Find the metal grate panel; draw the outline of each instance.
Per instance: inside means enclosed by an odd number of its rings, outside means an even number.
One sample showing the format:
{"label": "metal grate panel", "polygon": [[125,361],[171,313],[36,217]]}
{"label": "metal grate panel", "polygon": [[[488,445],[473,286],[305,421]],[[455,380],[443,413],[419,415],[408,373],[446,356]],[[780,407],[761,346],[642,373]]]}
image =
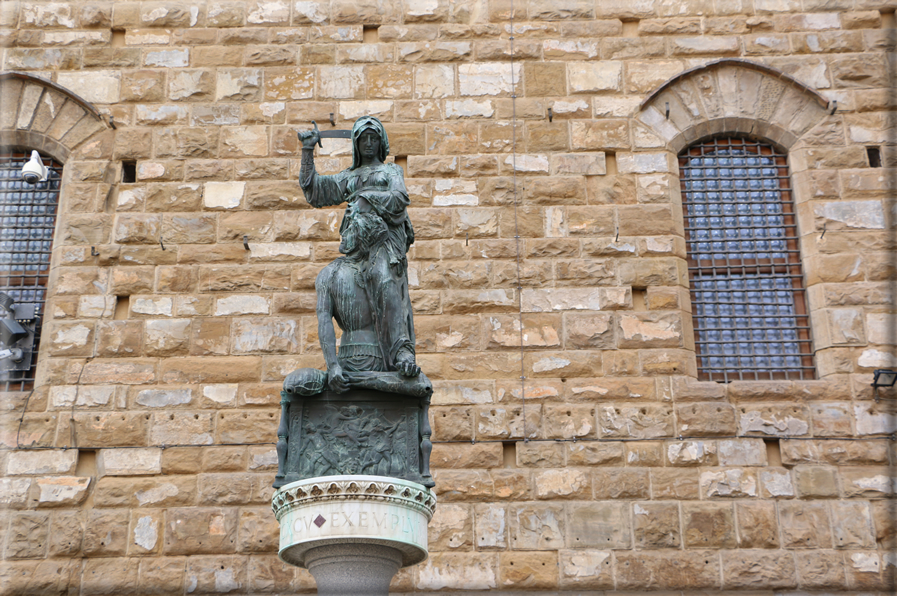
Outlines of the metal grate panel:
{"label": "metal grate panel", "polygon": [[44,163],[49,169],[48,180],[34,185],[29,185],[20,179],[20,170],[30,158],[30,153],[0,153],[0,292],[6,293],[18,303],[33,304],[38,318],[36,326],[34,345],[30,368],[26,371],[0,371],[0,391],[29,390],[33,388],[40,336],[40,330],[43,317],[62,171],[62,165],[42,156]]}
{"label": "metal grate panel", "polygon": [[743,138],[717,138],[693,145],[680,154],[679,160],[699,376],[704,379],[725,382],[736,380],[815,379],[811,333],[806,304],[796,222],[786,156],[769,145]]}

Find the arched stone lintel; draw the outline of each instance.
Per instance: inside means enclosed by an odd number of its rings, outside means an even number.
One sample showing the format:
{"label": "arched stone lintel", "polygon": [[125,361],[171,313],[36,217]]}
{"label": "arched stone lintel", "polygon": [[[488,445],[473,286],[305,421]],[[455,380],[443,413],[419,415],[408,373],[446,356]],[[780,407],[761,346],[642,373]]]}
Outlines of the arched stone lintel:
{"label": "arched stone lintel", "polygon": [[823,108],[829,107],[829,100],[817,91],[787,74],[767,65],[737,58],[723,58],[695,67],[686,70],[670,78],[647,96],[639,105],[640,111],[668,87],[680,80],[708,70],[725,66],[733,66],[755,70],[784,81],[799,88],[812,96],[817,103]]}
{"label": "arched stone lintel", "polygon": [[710,137],[727,133],[737,133],[759,138],[769,142],[781,150],[786,151],[798,140],[792,133],[775,124],[743,118],[717,118],[704,121],[682,133],[671,141],[670,146],[677,154],[692,144]]}
{"label": "arched stone lintel", "polygon": [[65,163],[76,149],[97,133],[108,129],[109,125],[95,106],[60,85],[30,74],[17,72],[0,72],[0,146],[37,149],[48,154],[58,161]]}
{"label": "arched stone lintel", "polygon": [[56,90],[57,91],[82,107],[86,112],[90,114],[99,121],[103,121],[102,115],[94,105],[66,88],[52,81],[26,73],[15,71],[5,71],[0,73],[0,82],[11,79],[15,79],[33,83]]}
{"label": "arched stone lintel", "polygon": [[746,134],[769,141],[787,151],[806,133],[824,119],[827,114],[828,101],[819,93],[785,74],[770,67],[741,59],[724,59],[685,71],[671,78],[648,96],[640,105],[637,118],[667,144],[668,149],[678,153],[692,143],[717,134],[732,133]]}
{"label": "arched stone lintel", "polygon": [[67,162],[71,154],[71,150],[61,143],[43,134],[31,131],[23,130],[2,130],[0,133],[0,147],[8,148],[12,147],[37,150],[42,154],[48,155],[57,161],[63,164]]}

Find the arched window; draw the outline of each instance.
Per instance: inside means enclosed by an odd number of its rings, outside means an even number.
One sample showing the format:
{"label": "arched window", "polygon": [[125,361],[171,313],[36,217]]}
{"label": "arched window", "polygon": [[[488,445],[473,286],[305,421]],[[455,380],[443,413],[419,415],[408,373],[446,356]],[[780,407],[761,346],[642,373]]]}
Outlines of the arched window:
{"label": "arched window", "polygon": [[[28,311],[33,307],[34,323],[25,326],[33,329],[33,344],[28,337],[15,343],[20,348],[26,348],[24,358],[20,363],[13,364],[10,358],[0,359],[0,390],[12,391],[33,389],[41,322],[44,318],[44,310],[62,170],[62,165],[42,155],[44,165],[49,169],[47,181],[30,185],[21,180],[21,169],[31,157],[29,152],[0,153],[0,291]],[[30,355],[26,347],[31,347]]]}
{"label": "arched window", "polygon": [[725,382],[736,380],[815,379],[811,333],[805,298],[796,217],[791,196],[786,155],[767,144],[745,138],[727,137],[696,142],[679,155],[690,282],[699,376],[704,379]]}

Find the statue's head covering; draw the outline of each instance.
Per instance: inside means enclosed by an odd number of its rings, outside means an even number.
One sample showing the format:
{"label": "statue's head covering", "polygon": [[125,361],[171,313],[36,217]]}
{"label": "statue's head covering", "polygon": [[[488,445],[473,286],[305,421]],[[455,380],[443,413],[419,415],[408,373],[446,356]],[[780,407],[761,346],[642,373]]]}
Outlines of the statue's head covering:
{"label": "statue's head covering", "polygon": [[386,131],[379,119],[372,116],[364,116],[357,119],[353,126],[351,134],[353,146],[353,164],[351,170],[360,166],[360,153],[357,146],[358,141],[363,132],[370,130],[376,132],[380,138],[380,149],[378,157],[381,162],[385,162],[386,157],[389,152],[389,145]]}

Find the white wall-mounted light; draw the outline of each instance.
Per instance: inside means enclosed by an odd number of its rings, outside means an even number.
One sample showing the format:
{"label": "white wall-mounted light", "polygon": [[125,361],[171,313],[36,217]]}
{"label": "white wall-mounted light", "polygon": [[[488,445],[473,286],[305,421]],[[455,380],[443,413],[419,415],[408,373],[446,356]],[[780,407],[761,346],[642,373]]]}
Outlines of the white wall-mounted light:
{"label": "white wall-mounted light", "polygon": [[33,185],[47,180],[48,172],[48,168],[43,164],[38,150],[33,150],[30,160],[24,165],[21,171],[21,178],[28,184]]}

